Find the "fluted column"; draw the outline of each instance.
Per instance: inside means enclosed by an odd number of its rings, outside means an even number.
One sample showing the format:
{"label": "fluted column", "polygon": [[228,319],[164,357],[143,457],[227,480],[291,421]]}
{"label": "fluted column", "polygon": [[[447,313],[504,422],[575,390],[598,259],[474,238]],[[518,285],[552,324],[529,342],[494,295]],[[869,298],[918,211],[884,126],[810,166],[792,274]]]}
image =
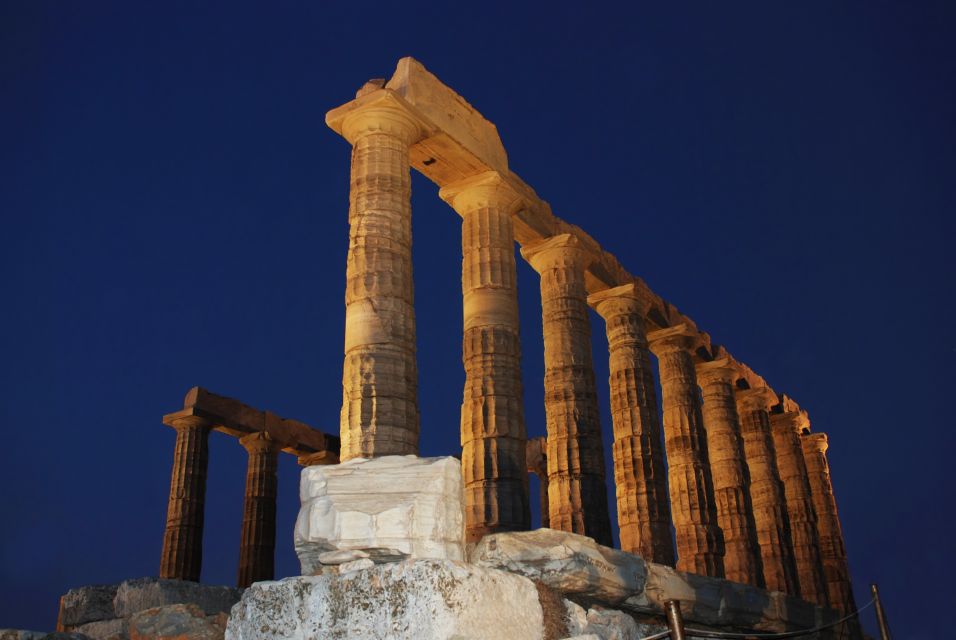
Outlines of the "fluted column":
{"label": "fluted column", "polygon": [[725,357],[714,361],[696,364],[697,378],[702,390],[703,404],[703,418],[707,436],[708,454],[714,486],[718,523],[723,533],[725,549],[724,564],[726,579],[763,588],[764,581],[750,495],[750,487],[733,386],[737,373]]}
{"label": "fluted column", "polygon": [[602,291],[588,297],[588,302],[605,319],[609,350],[609,383],[614,440],[612,448],[621,550],[639,555],[649,561],[673,566],[675,562],[661,429],[653,373],[651,367],[644,318],[651,303],[636,290],[634,283]]}
{"label": "fluted column", "polygon": [[601,544],[610,546],[611,538],[604,470],[604,456],[591,351],[589,314],[584,276],[588,255],[574,235],[562,234],[522,249],[522,255],[540,275],[545,365],[545,403],[547,426],[547,457],[549,482],[550,528],[591,536]]}
{"label": "fluted column", "polygon": [[528,530],[530,524],[525,429],[520,364],[520,348],[514,236],[512,217],[521,203],[517,193],[496,173],[490,172],[443,188],[440,194],[462,217],[463,362],[466,376],[461,413],[462,463],[465,501],[466,539],[470,542],[478,541],[486,534],[502,531]]}
{"label": "fluted column", "polygon": [[817,525],[817,517],[812,500],[807,470],[800,439],[800,432],[809,424],[805,414],[801,412],[787,412],[780,414],[771,414],[770,418],[778,468],[784,488],[800,592],[803,599],[824,606],[828,603],[820,550]]}
{"label": "fluted column", "polygon": [[178,419],[175,424],[176,438],[160,572],[160,577],[199,582],[201,573],[205,494],[208,463],[208,436],[211,429],[211,424],[201,418],[191,416]]}
{"label": "fluted column", "polygon": [[278,453],[281,447],[267,433],[259,432],[240,437],[240,444],[246,449],[248,456],[237,586],[244,588],[255,582],[274,579],[274,555],[276,532],[276,514]]}
{"label": "fluted column", "polygon": [[527,440],[527,458],[528,472],[536,474],[539,484],[539,499],[542,528],[550,528],[549,509],[549,494],[546,450],[547,448],[546,438],[538,437]]}
{"label": "fluted column", "polygon": [[751,498],[766,588],[799,596],[800,594],[794,559],[785,494],[778,470],[768,411],[769,407],[776,402],[776,397],[766,387],[737,391],[737,403],[746,460],[750,478]]}
{"label": "fluted column", "polygon": [[388,93],[382,100],[356,109],[344,119],[343,135],[353,144],[350,191],[350,241],[347,262],[345,352],[343,371],[343,402],[341,414],[341,460],[396,454],[417,454],[419,428],[415,320],[413,299],[409,148],[421,134],[415,119]]}
{"label": "fluted column", "polygon": [[677,569],[692,573],[716,577],[724,577],[724,548],[723,535],[718,525],[713,483],[709,464],[706,437],[702,419],[700,399],[694,364],[689,351],[695,343],[692,332],[685,324],[652,332],[648,336],[651,349],[658,358],[662,391],[665,446],[668,464],[668,474],[672,513],[676,532]]}
{"label": "fluted column", "polygon": [[824,574],[827,585],[828,605],[847,614],[857,609],[853,595],[846,551],[826,453],[828,446],[827,434],[819,433],[812,433],[800,436],[815,512],[817,516],[817,528]]}

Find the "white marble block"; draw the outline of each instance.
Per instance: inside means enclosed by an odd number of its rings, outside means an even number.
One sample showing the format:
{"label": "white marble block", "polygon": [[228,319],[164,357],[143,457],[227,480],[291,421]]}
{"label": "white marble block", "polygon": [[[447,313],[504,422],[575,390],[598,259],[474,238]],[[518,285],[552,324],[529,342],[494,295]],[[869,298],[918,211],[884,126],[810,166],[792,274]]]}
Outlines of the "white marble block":
{"label": "white marble block", "polygon": [[422,458],[409,455],[365,459],[357,458],[337,465],[311,466],[302,470],[300,489],[301,507],[295,527],[295,547],[301,563],[303,575],[313,574],[324,564],[318,556],[330,557],[326,552],[340,550],[366,550],[374,561],[379,558],[393,560],[401,558],[463,560],[465,556],[461,465],[459,461],[452,457]]}

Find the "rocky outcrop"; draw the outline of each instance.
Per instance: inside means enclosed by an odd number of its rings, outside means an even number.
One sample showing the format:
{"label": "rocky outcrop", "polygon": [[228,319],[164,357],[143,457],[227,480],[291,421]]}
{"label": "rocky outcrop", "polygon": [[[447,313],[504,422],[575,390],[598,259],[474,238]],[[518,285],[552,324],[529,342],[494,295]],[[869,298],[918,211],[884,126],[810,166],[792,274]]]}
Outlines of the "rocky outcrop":
{"label": "rocky outcrop", "polygon": [[462,560],[464,556],[462,493],[462,476],[460,464],[455,458],[419,458],[415,456],[386,456],[370,460],[353,459],[338,465],[307,467],[302,471],[300,489],[301,507],[295,529],[295,545],[304,575],[311,575],[322,566],[319,555],[336,550],[367,550],[373,559],[383,551],[388,558],[402,557]]}
{"label": "rocky outcrop", "polygon": [[222,640],[225,629],[224,618],[219,619],[215,617],[207,618],[200,607],[190,604],[178,604],[149,609],[133,615],[129,622],[129,640]]}

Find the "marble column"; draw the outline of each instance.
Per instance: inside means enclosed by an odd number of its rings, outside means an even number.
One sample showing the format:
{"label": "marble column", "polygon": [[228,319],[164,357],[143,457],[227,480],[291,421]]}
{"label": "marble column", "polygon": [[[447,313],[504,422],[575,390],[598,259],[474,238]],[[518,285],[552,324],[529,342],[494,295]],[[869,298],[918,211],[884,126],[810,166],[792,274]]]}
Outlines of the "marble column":
{"label": "marble column", "polygon": [[766,387],[736,391],[737,403],[746,460],[750,478],[751,499],[766,589],[800,596],[784,490],[778,469],[768,410],[776,401],[774,394]]}
{"label": "marble column", "polygon": [[255,582],[274,579],[274,557],[276,530],[277,470],[280,445],[264,432],[259,432],[240,437],[240,444],[246,449],[248,456],[237,586],[243,589]]}
{"label": "marble column", "polygon": [[420,128],[412,116],[394,100],[384,100],[356,109],[344,119],[343,134],[353,146],[350,189],[350,241],[347,262],[345,352],[343,371],[343,401],[340,424],[342,461],[357,457],[417,454],[419,429],[415,320],[413,299],[409,148],[420,137]]}
{"label": "marble column", "polygon": [[697,364],[696,369],[703,399],[703,418],[707,436],[708,454],[714,486],[718,523],[724,535],[725,554],[724,559],[725,576],[728,580],[763,587],[764,581],[750,495],[750,482],[744,455],[744,449],[733,386],[738,374],[725,357],[717,360]]}
{"label": "marble column", "polygon": [[528,472],[536,474],[539,484],[539,499],[542,528],[550,528],[549,509],[549,494],[546,451],[547,447],[546,438],[538,437],[527,440],[527,458]]}
{"label": "marble column", "polygon": [[612,447],[621,550],[639,555],[647,561],[673,566],[675,562],[662,437],[657,400],[644,319],[651,304],[631,283],[592,294],[587,301],[605,319],[609,350],[609,387],[614,439]]}
{"label": "marble column", "polygon": [[208,437],[212,425],[204,419],[193,416],[179,418],[175,423],[176,439],[160,571],[160,577],[198,582],[201,574],[205,495],[208,463]]}
{"label": "marble column", "polygon": [[701,410],[700,396],[694,364],[690,351],[696,342],[693,331],[685,325],[678,326],[651,332],[648,336],[650,347],[658,359],[662,392],[664,431],[671,505],[676,533],[677,569],[701,575],[716,577],[724,577],[724,543],[722,533],[718,525],[713,482],[709,465],[707,445]]}
{"label": "marble column", "polygon": [[551,528],[590,536],[603,545],[611,546],[611,537],[604,469],[604,458],[590,340],[590,324],[584,275],[590,256],[572,234],[562,234],[521,249],[522,255],[540,275],[545,365],[545,403],[547,427],[547,454],[549,489],[549,512]]}
{"label": "marble column", "polygon": [[491,532],[528,530],[530,518],[526,456],[526,431],[523,407],[514,235],[512,219],[523,201],[498,173],[489,172],[442,188],[439,195],[462,216],[463,362],[466,376],[461,413],[461,436],[467,542],[475,542]]}
{"label": "marble column", "polygon": [[828,446],[827,434],[819,433],[812,433],[800,436],[814,508],[817,515],[817,525],[823,569],[827,587],[828,605],[845,613],[856,611],[856,606],[852,590],[846,551],[826,453]]}
{"label": "marble column", "polygon": [[771,427],[774,443],[777,465],[784,488],[800,592],[803,599],[826,607],[828,601],[821,557],[817,526],[817,517],[811,497],[811,489],[800,439],[800,432],[809,425],[806,415],[800,412],[788,412],[780,414],[771,414]]}

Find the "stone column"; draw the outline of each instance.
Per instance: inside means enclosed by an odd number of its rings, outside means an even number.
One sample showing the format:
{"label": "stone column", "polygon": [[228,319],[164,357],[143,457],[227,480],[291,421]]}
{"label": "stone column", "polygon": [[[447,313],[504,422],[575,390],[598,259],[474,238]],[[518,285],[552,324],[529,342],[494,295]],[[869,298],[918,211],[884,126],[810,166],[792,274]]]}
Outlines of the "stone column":
{"label": "stone column", "polygon": [[603,447],[591,351],[589,313],[584,275],[589,255],[572,234],[561,234],[522,249],[522,255],[540,275],[545,365],[545,403],[547,426],[547,454],[549,489],[549,512],[551,528],[590,536],[603,545],[611,546],[611,537],[605,480]]}
{"label": "stone column", "polygon": [[248,457],[237,587],[246,588],[254,582],[274,579],[274,555],[276,532],[277,465],[280,446],[267,433],[259,432],[243,436],[239,441],[248,453]]}
{"label": "stone column", "polygon": [[815,511],[817,515],[817,525],[823,569],[827,585],[828,605],[845,613],[857,610],[852,590],[847,556],[826,454],[828,443],[827,435],[820,433],[813,433],[800,436]]}
{"label": "stone column", "polygon": [[204,419],[193,416],[179,418],[173,426],[176,431],[176,439],[160,571],[160,577],[198,582],[201,574],[205,495],[208,461],[208,437],[212,425]]}
{"label": "stone column", "polygon": [[766,387],[737,391],[737,403],[746,460],[750,478],[751,499],[766,588],[796,596],[800,596],[784,490],[777,466],[768,410],[776,401],[774,394]]}
{"label": "stone column", "polygon": [[770,415],[777,465],[784,488],[800,592],[803,599],[826,607],[828,601],[822,565],[817,527],[817,518],[811,496],[811,490],[800,439],[800,432],[810,424],[802,411]]}
{"label": "stone column", "polygon": [[592,294],[587,300],[605,320],[609,349],[611,410],[614,434],[613,455],[621,549],[641,556],[645,560],[673,566],[675,562],[660,419],[644,319],[651,303],[636,290],[633,283]]}
{"label": "stone column", "polygon": [[526,431],[523,408],[514,235],[512,217],[522,203],[518,194],[494,171],[440,189],[440,194],[462,217],[463,362],[466,376],[461,413],[462,468],[464,481],[466,541],[475,542],[490,532],[528,530],[530,518],[526,456]]}
{"label": "stone column", "polygon": [[342,462],[351,458],[417,453],[419,428],[415,320],[413,300],[409,149],[421,134],[415,119],[394,98],[387,98],[354,110],[344,119],[343,134],[353,146],[350,191],[350,241],[347,262],[345,352],[343,371],[343,401],[340,426]]}
{"label": "stone column", "polygon": [[750,482],[744,457],[744,449],[734,392],[734,382],[738,374],[726,357],[718,360],[696,364],[697,378],[702,389],[703,405],[703,418],[707,437],[708,451],[717,508],[717,521],[724,535],[725,553],[724,560],[725,576],[728,580],[763,587],[764,582],[750,493]]}
{"label": "stone column", "polygon": [[713,483],[709,464],[706,437],[702,419],[700,397],[694,364],[690,352],[695,342],[693,331],[684,324],[652,332],[648,336],[650,348],[658,357],[662,390],[665,445],[668,463],[668,472],[671,506],[676,533],[677,569],[701,575],[724,577],[724,543],[722,533],[718,525]]}
{"label": "stone column", "polygon": [[549,494],[546,449],[547,447],[546,438],[538,437],[527,440],[527,458],[528,472],[536,475],[539,482],[539,499],[542,528],[550,528],[549,509]]}

